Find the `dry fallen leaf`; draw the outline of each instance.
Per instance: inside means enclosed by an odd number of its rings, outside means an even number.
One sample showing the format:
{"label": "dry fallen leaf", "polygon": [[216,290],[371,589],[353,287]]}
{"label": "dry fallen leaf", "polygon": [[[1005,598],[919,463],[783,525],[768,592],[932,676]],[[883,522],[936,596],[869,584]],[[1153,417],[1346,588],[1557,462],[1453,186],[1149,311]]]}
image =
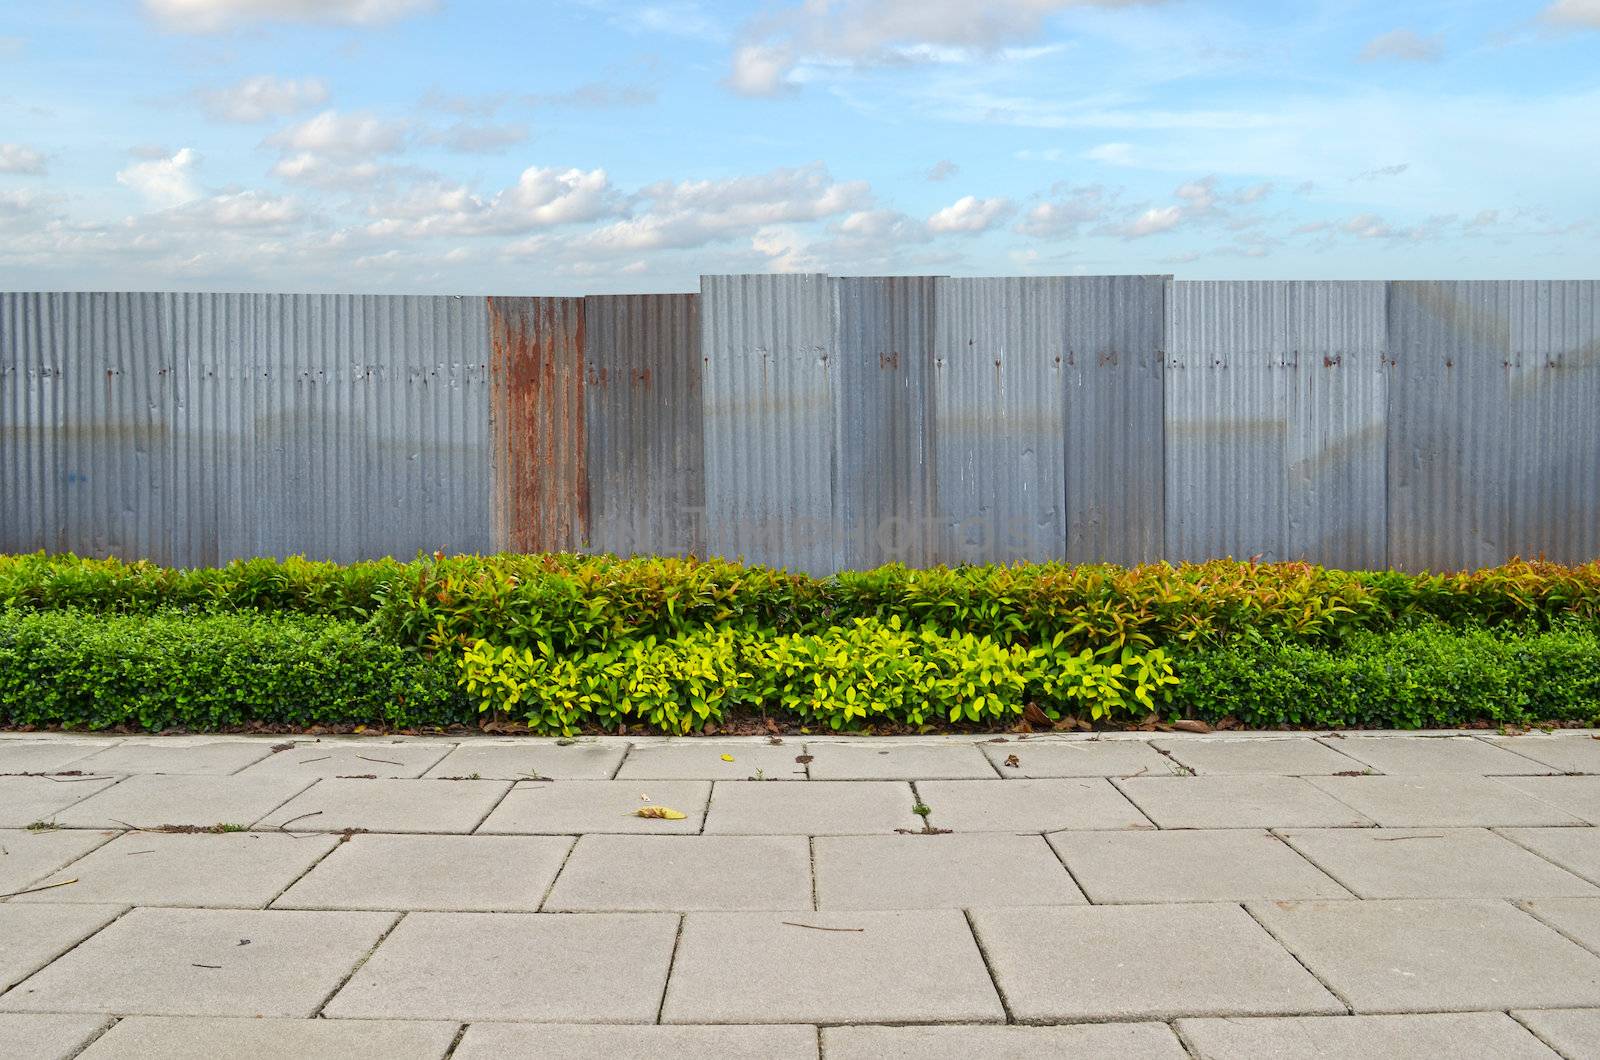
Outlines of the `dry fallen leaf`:
{"label": "dry fallen leaf", "polygon": [[813,759],[814,756],[807,754],[802,754],[795,757],[795,762],[804,765],[810,763]]}
{"label": "dry fallen leaf", "polygon": [[1172,722],[1170,728],[1177,731],[1203,734],[1213,732],[1212,728],[1208,723],[1198,720],[1185,719]]}
{"label": "dry fallen leaf", "polygon": [[1034,725],[1043,726],[1051,726],[1051,720],[1036,704],[1030,703],[1025,706],[1023,715],[1025,720]]}
{"label": "dry fallen leaf", "polygon": [[735,757],[730,754],[722,754],[720,757],[722,761],[727,762],[735,762]]}
{"label": "dry fallen leaf", "polygon": [[1018,756],[1013,754],[1007,756],[1004,762],[1005,767],[1017,768],[1021,765]]}
{"label": "dry fallen leaf", "polygon": [[668,820],[686,820],[686,814],[667,807],[654,805],[647,805],[636,810],[633,815],[642,818]]}

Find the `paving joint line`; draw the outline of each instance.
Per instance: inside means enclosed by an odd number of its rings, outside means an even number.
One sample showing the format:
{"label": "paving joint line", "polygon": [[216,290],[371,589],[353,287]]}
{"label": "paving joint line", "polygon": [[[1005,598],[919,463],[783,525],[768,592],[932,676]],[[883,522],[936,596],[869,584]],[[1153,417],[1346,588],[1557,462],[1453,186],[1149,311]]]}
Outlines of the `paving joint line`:
{"label": "paving joint line", "polygon": [[1093,906],[1103,904],[1095,902],[1067,862],[1061,851],[1049,842],[1048,834],[1040,834],[1039,837],[1064,870],[1088,905]]}
{"label": "paving joint line", "polygon": [[672,948],[669,955],[669,960],[663,982],[662,990],[653,1026],[663,1026],[662,1020],[665,1004],[675,968],[676,957],[680,947],[686,924],[687,913],[679,913],[677,917],[678,921]]}
{"label": "paving joint line", "polygon": [[84,936],[65,949],[48,958],[42,963],[28,971],[22,978],[4,990],[0,990],[0,1002],[9,997],[22,985],[118,922],[138,907],[133,905],[128,905],[104,924]]}
{"label": "paving joint line", "polygon": [[1280,828],[1268,828],[1266,832],[1306,863],[1321,873],[1355,900],[1366,900],[1365,896],[1358,893],[1352,885],[1341,878],[1330,869],[1319,862],[1309,854],[1296,846],[1292,840],[1281,833]]}
{"label": "paving joint line", "polygon": [[[1514,836],[1505,833],[1507,829],[1519,827],[1545,827],[1543,826],[1486,826],[1487,831],[1523,850],[1540,858],[1549,864],[1591,885],[1600,886],[1600,881],[1556,861],[1551,857],[1531,847]],[[1548,826],[1552,827],[1574,827],[1572,826]]]}
{"label": "paving joint line", "polygon": [[556,871],[535,907],[534,912],[543,912],[554,890],[565,871],[583,835],[581,834],[565,837],[571,840]]}
{"label": "paving joint line", "polygon": [[[291,889],[330,857],[346,843],[337,839],[323,853],[319,855],[301,872],[269,899],[267,903],[260,908],[264,910],[272,910],[275,902],[280,899]],[[331,838],[334,833],[321,833]]]}
{"label": "paving joint line", "polygon": [[1235,903],[1285,952],[1333,997],[1346,1008],[1346,1015],[1355,1015],[1355,1007],[1350,999],[1337,990],[1312,968],[1294,950],[1254,913],[1247,902]]}
{"label": "paving joint line", "polygon": [[[1520,912],[1587,952],[1600,958],[1600,945],[1591,944],[1578,938],[1560,926],[1542,916],[1535,909],[1528,907],[1533,903],[1543,899],[1494,899],[1507,902]],[[1565,900],[1563,899],[1547,899],[1551,900]],[[1572,1007],[1570,1006],[1554,1006],[1558,1007]]]}
{"label": "paving joint line", "polygon": [[[464,833],[456,833],[469,835],[476,834],[481,827],[517,787],[520,781],[513,780],[491,804],[474,824]],[[444,782],[436,778],[434,782]]]}
{"label": "paving joint line", "polygon": [[466,1033],[470,1025],[469,1021],[464,1020],[459,1023],[452,1039],[442,1056],[440,1060],[450,1060],[454,1055]]}
{"label": "paving joint line", "polygon": [[968,927],[972,939],[1002,1008],[1006,1025],[1013,1025],[1018,1023],[1009,1001],[994,971],[990,956],[976,927],[972,917],[972,909],[962,907],[960,911]]}
{"label": "paving joint line", "polygon": [[99,1028],[86,1040],[75,1047],[68,1053],[63,1055],[69,1060],[73,1060],[81,1055],[96,1042],[122,1021],[126,1017],[114,1015],[107,1015]]}
{"label": "paving joint line", "polygon": [[[1119,777],[1113,776],[1107,776],[1102,778],[1106,782],[1142,817],[1156,830],[1164,830],[1162,826],[1118,783]],[[1074,830],[1072,829],[1062,829],[1059,831]]]}
{"label": "paving joint line", "polygon": [[407,916],[409,911],[400,911],[367,951],[357,960],[351,968],[313,1010],[310,1019],[327,1019],[324,1013],[326,1007],[371,958],[386,940]]}

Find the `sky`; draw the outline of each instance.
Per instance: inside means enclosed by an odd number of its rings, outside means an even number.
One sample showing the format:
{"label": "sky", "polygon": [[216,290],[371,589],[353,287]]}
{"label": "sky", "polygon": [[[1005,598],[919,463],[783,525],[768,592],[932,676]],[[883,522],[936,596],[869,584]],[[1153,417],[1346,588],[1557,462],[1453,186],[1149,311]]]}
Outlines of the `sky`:
{"label": "sky", "polygon": [[1600,263],[1600,0],[1307,0],[1303,3],[1100,0],[781,0],[772,3],[436,0],[12,0],[0,4],[0,290],[58,289],[553,294],[696,290],[700,273],[813,271],[840,274],[1022,275],[1172,273],[1181,278],[1597,278]]}

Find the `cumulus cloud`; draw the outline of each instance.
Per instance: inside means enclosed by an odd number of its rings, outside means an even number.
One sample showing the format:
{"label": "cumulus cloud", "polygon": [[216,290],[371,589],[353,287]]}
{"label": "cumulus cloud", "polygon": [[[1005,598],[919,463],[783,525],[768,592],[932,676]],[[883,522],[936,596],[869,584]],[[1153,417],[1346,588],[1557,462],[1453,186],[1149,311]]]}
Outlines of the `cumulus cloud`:
{"label": "cumulus cloud", "polygon": [[724,83],[730,89],[740,95],[751,97],[772,97],[792,91],[795,87],[787,78],[795,62],[795,53],[787,47],[761,45],[746,45],[735,51],[730,72]]}
{"label": "cumulus cloud", "polygon": [[618,197],[603,169],[588,170],[529,167],[522,172],[516,184],[490,197],[482,197],[460,185],[439,185],[417,188],[404,198],[375,205],[371,212],[378,218],[365,228],[372,236],[469,236],[517,234],[544,228],[595,220],[616,214]]}
{"label": "cumulus cloud", "polygon": [[1026,212],[1014,229],[1019,234],[1037,238],[1068,238],[1077,236],[1084,225],[1103,221],[1110,206],[1112,195],[1099,184],[1079,187],[1059,186],[1052,190],[1053,198],[1035,205]]}
{"label": "cumulus cloud", "polygon": [[1416,62],[1429,62],[1437,60],[1443,54],[1443,40],[1439,35],[1423,36],[1410,29],[1400,28],[1379,35],[1369,40],[1358,55],[1358,60],[1362,62],[1389,61]]}
{"label": "cumulus cloud", "polygon": [[304,211],[296,200],[252,190],[217,195],[191,202],[175,209],[169,214],[205,227],[229,229],[249,229],[274,228],[296,223],[304,217]]}
{"label": "cumulus cloud", "polygon": [[259,123],[293,114],[324,102],[328,95],[326,85],[319,78],[283,79],[268,74],[246,78],[228,87],[202,91],[199,96],[207,114],[219,120],[242,123]]}
{"label": "cumulus cloud", "polygon": [[1004,221],[1014,210],[1011,200],[1005,197],[981,198],[969,195],[961,198],[930,216],[927,223],[929,231],[936,233],[963,233],[974,234],[984,232]]}
{"label": "cumulus cloud", "polygon": [[170,31],[195,33],[214,33],[255,22],[278,21],[296,23],[319,23],[364,26],[381,24],[436,9],[438,0],[144,0],[144,10]]}
{"label": "cumulus cloud", "polygon": [[1541,12],[1541,18],[1548,23],[1562,27],[1600,29],[1600,0],[1557,0]]}
{"label": "cumulus cloud", "polygon": [[1129,239],[1140,238],[1167,232],[1177,227],[1183,219],[1183,209],[1175,204],[1163,207],[1153,207],[1145,210],[1131,221],[1115,227],[1113,232]]}
{"label": "cumulus cloud", "polygon": [[39,175],[45,173],[45,159],[43,154],[24,145],[16,143],[0,143],[0,174]]}
{"label": "cumulus cloud", "polygon": [[329,109],[306,121],[277,132],[267,138],[265,144],[282,149],[285,153],[300,152],[336,158],[361,158],[397,152],[404,146],[408,131],[406,123],[382,119],[368,112],[340,112]]}
{"label": "cumulus cloud", "polygon": [[944,181],[959,172],[959,166],[950,160],[940,160],[929,169],[926,175],[927,180],[935,182]]}
{"label": "cumulus cloud", "polygon": [[159,207],[177,206],[198,197],[200,193],[195,183],[193,170],[199,161],[199,156],[193,149],[185,147],[168,157],[147,160],[128,166],[116,174],[117,181],[140,195],[152,205]]}

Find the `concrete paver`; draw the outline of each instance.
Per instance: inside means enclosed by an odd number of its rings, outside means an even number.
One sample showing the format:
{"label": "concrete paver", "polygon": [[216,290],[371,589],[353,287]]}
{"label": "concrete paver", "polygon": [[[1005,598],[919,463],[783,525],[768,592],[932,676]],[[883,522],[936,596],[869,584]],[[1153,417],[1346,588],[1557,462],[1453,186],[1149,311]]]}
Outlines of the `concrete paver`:
{"label": "concrete paver", "polygon": [[725,1060],[817,1060],[817,1033],[813,1027],[790,1025],[754,1026],[616,1026],[492,1023],[474,1023],[467,1030],[452,1056],[453,1060],[502,1060],[507,1057],[537,1057],[541,1060],[588,1060],[603,1057],[607,1060],[662,1060],[666,1058],[716,1057]]}
{"label": "concrete paver", "polygon": [[376,780],[334,779],[322,779],[260,821],[260,827],[297,832],[341,831],[352,828],[380,832],[402,832],[467,833],[473,831],[512,786],[506,781]]}
{"label": "concrete paver", "polygon": [[1174,1027],[1199,1057],[1209,1060],[1256,1060],[1267,1056],[1277,1060],[1323,1060],[1328,1057],[1410,1058],[1473,1057],[1483,1060],[1555,1060],[1556,1055],[1507,1015],[1499,1012],[1229,1019],[1179,1019]]}
{"label": "concrete paver", "polygon": [[1385,736],[1377,737],[1350,736],[1329,740],[1340,752],[1385,774],[1406,775],[1437,773],[1462,773],[1476,775],[1523,775],[1549,773],[1549,767],[1470,736],[1425,737]]}
{"label": "concrete paver", "polygon": [[595,913],[578,915],[419,912],[408,914],[324,1009],[329,1018],[385,1019],[522,1020],[557,1022],[655,1023],[680,918],[672,915]]}
{"label": "concrete paver", "polygon": [[896,828],[920,829],[924,822],[911,811],[915,801],[909,783],[888,781],[812,781],[804,784],[718,783],[713,790],[705,825],[706,833],[743,834],[797,834],[808,835],[893,833]]}
{"label": "concrete paver", "polygon": [[1314,786],[1312,781],[1297,777],[1249,775],[1221,775],[1185,777],[1142,777],[1117,781],[1122,792],[1163,829],[1198,829],[1312,827],[1364,827],[1372,824],[1372,820]]}
{"label": "concrete paver", "polygon": [[1152,741],[1152,746],[1168,751],[1175,760],[1193,769],[1197,775],[1239,775],[1260,774],[1284,776],[1325,775],[1364,770],[1366,765],[1312,739],[1301,737],[1278,739],[1263,737],[1230,738],[1206,736],[1191,738],[1166,738]]}
{"label": "concrete paver", "polygon": [[84,1043],[99,1033],[109,1020],[99,1015],[16,1013],[0,1015],[0,1056],[38,1060],[61,1060],[78,1055]]}
{"label": "concrete paver", "polygon": [[164,737],[145,739],[125,739],[93,755],[74,761],[72,768],[97,773],[128,774],[173,774],[226,775],[234,773],[271,755],[271,743],[259,740],[223,740],[199,737]]}
{"label": "concrete paver", "polygon": [[116,918],[127,907],[114,905],[82,906],[67,905],[35,906],[16,904],[0,904],[0,992],[22,980]]}
{"label": "concrete paver", "polygon": [[357,835],[342,844],[272,903],[274,908],[471,911],[536,911],[574,842],[566,836],[372,835]]}
{"label": "concrete paver", "polygon": [[[1040,739],[1027,741],[1009,740],[1004,743],[983,743],[980,748],[1004,779],[1164,775],[1174,772],[1172,763],[1141,740]],[[1014,756],[1017,765],[1008,764]]]}
{"label": "concrete paver", "polygon": [[36,831],[21,829],[0,829],[0,895],[21,890],[73,861],[111,839],[112,834],[63,829]]}
{"label": "concrete paver", "polygon": [[[1503,783],[1556,807],[1592,825],[1600,825],[1600,776],[1553,776],[1549,777],[1523,777],[1505,778]],[[1505,822],[1506,823],[1539,823],[1558,824],[1566,821],[1530,822]]]}
{"label": "concrete paver", "polygon": [[995,779],[996,771],[978,748],[974,745],[947,743],[942,744],[816,743],[807,745],[806,751],[813,759],[808,766],[810,778],[819,780],[932,779]]}
{"label": "concrete paver", "polygon": [[160,775],[132,775],[54,815],[54,820],[64,827],[108,829],[123,828],[159,828],[165,825],[207,827],[218,825],[251,825],[306,788],[312,781],[285,777],[242,777],[180,774]]}
{"label": "concrete paver", "polygon": [[1600,953],[1600,897],[1582,897],[1578,898],[1544,898],[1520,902],[1522,907],[1576,942],[1594,952]]}
{"label": "concrete paver", "polygon": [[1153,828],[1148,819],[1105,779],[1101,778],[1020,779],[999,784],[989,781],[926,781],[917,784],[917,792],[931,811],[930,824],[958,832],[993,831],[1011,833],[1048,832],[1063,829],[1124,829]]}
{"label": "concrete paver", "polygon": [[276,1058],[311,1058],[315,1060],[437,1060],[446,1054],[459,1026],[450,1022],[387,1021],[383,1022],[269,1018],[261,1019],[135,1016],[122,1020],[81,1055],[91,1060],[143,1060],[154,1056],[166,1060],[272,1060]]}
{"label": "concrete paver", "polygon": [[1513,1016],[1554,1047],[1565,1057],[1574,1058],[1600,1056],[1600,1008],[1558,1010],[1521,1010],[1513,1012]]}
{"label": "concrete paver", "polygon": [[822,836],[812,841],[818,905],[823,910],[970,908],[989,906],[1038,906],[1082,904],[1086,901],[1042,837],[994,833],[960,833],[948,835]]}
{"label": "concrete paver", "polygon": [[144,906],[192,906],[262,908],[334,846],[337,840],[327,836],[296,837],[287,835],[240,832],[220,834],[181,834],[130,832],[38,882],[42,885],[73,878],[74,884],[15,898],[16,903],[113,903]]}
{"label": "concrete paver", "polygon": [[807,778],[807,766],[795,760],[804,756],[804,746],[798,742],[776,745],[729,741],[697,740],[692,742],[641,746],[632,748],[617,774],[618,780],[750,780],[758,777],[764,780],[803,780]]}
{"label": "concrete paver", "polygon": [[1164,1019],[1182,1015],[1251,1015],[1345,1013],[1345,1008],[1238,906],[1194,904],[1064,908],[1030,911],[974,910],[971,920],[1010,1013],[1020,1022]]}
{"label": "concrete paver", "polygon": [[1560,773],[1600,774],[1600,740],[1588,734],[1529,734],[1512,737],[1486,737],[1483,742],[1541,763]]}
{"label": "concrete paver", "polygon": [[306,778],[331,778],[354,775],[384,778],[413,778],[421,776],[447,754],[447,747],[420,743],[401,744],[340,742],[336,743],[311,742],[298,744],[291,749],[271,754],[240,772],[247,776],[272,774]]}
{"label": "concrete paver", "polygon": [[[150,908],[135,909],[0,997],[0,1010],[164,1015],[309,1017],[393,922],[393,914]],[[53,907],[17,906],[30,912]],[[74,911],[101,908],[73,906]]]}
{"label": "concrete paver", "polygon": [[1287,830],[1283,833],[1289,844],[1361,898],[1527,898],[1547,896],[1600,895],[1600,889],[1486,829],[1445,829]]}
{"label": "concrete paver", "polygon": [[1004,1012],[966,921],[958,910],[884,912],[687,914],[660,1018],[663,1023],[761,1023],[1004,1022]]}
{"label": "concrete paver", "polygon": [[[683,834],[700,832],[712,784],[702,781],[557,781],[553,782],[519,782],[477,830],[482,834],[555,834],[610,833]],[[639,818],[635,811],[647,805],[663,806],[685,814],[684,820]]]}
{"label": "concrete paver", "polygon": [[0,741],[0,774],[49,772],[76,768],[74,763],[112,746],[113,741],[97,740],[63,740],[13,741]]}
{"label": "concrete paver", "polygon": [[1361,1013],[1391,1013],[1579,1006],[1600,998],[1600,959],[1507,902],[1492,899],[1251,903],[1250,910],[1301,961]]}
{"label": "concrete paver", "polygon": [[1102,904],[1209,902],[1236,902],[1254,899],[1349,898],[1350,893],[1271,833],[1256,830],[1224,829],[1146,832],[1059,832],[1047,837],[1092,902]]}
{"label": "concrete paver", "polygon": [[649,911],[762,910],[807,908],[812,900],[811,863],[807,840],[802,836],[689,836],[587,835],[579,838],[544,906],[545,911]]}
{"label": "concrete paver", "polygon": [[[1583,821],[1548,801],[1523,792],[1518,785],[1540,778],[1492,778],[1450,773],[1345,777],[1314,777],[1307,780],[1385,827],[1444,827],[1578,825]],[[1290,827],[1317,826],[1308,822]]]}
{"label": "concrete paver", "polygon": [[1546,828],[1508,828],[1496,830],[1502,835],[1546,859],[1591,882],[1600,885],[1600,832],[1592,828],[1573,828],[1550,827]]}
{"label": "concrete paver", "polygon": [[1186,1060],[1188,1054],[1168,1027],[1159,1023],[1108,1023],[1049,1027],[1013,1026],[920,1026],[898,1027],[869,1026],[825,1027],[820,1034],[827,1060],[969,1060],[975,1056],[990,1060],[1033,1060],[1046,1057],[1055,1060],[1092,1060],[1115,1057],[1119,1060]]}
{"label": "concrete paver", "polygon": [[430,777],[447,778],[480,777],[484,779],[529,780],[546,777],[556,780],[603,780],[612,778],[627,752],[627,745],[580,742],[563,746],[550,741],[522,739],[510,742],[475,741],[457,746],[424,775]]}
{"label": "concrete paver", "polygon": [[70,778],[60,779],[38,776],[0,776],[0,827],[23,828],[36,823],[55,821],[62,811],[116,783],[116,778],[108,777],[97,779]]}

